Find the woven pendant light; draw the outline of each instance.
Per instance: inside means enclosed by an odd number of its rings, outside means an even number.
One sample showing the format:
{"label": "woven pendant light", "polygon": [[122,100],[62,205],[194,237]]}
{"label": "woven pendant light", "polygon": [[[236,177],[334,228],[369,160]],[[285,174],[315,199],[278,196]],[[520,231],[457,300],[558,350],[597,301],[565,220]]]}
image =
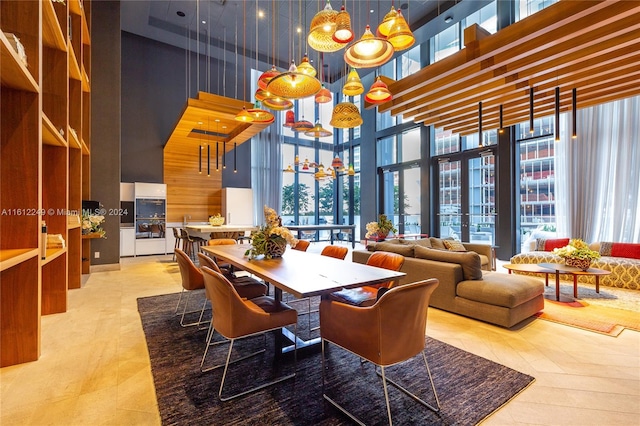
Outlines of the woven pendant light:
{"label": "woven pendant light", "polygon": [[392,95],[387,86],[381,79],[379,75],[376,80],[365,97],[366,101],[373,104],[377,104],[384,103],[392,99]]}
{"label": "woven pendant light", "polygon": [[281,72],[276,69],[275,65],[273,65],[271,69],[262,73],[259,78],[258,81],[258,85],[260,89],[266,90],[268,84],[273,78],[281,73]]}
{"label": "woven pendant light", "polygon": [[287,127],[289,128],[293,127],[293,126],[295,122],[295,115],[294,111],[290,110],[288,112],[287,110],[285,117],[285,121],[283,125],[283,127]]}
{"label": "woven pendant light", "polygon": [[312,19],[310,25],[310,30],[307,39],[308,45],[315,50],[321,52],[334,52],[343,48],[345,44],[334,41],[333,36],[336,30],[336,20],[338,12],[332,9],[329,0],[327,2],[324,9],[317,13]]}
{"label": "woven pendant light", "polygon": [[352,68],[348,75],[347,79],[342,91],[344,95],[351,96],[355,96],[364,93],[364,87],[361,81],[356,69]]}
{"label": "woven pendant light", "polygon": [[293,104],[290,100],[277,97],[273,96],[266,99],[262,102],[265,107],[275,111],[288,110],[293,108]]}
{"label": "woven pendant light", "polygon": [[390,60],[394,53],[394,49],[392,44],[386,40],[373,35],[368,24],[363,35],[358,41],[351,44],[344,53],[344,58],[345,62],[354,68],[368,68],[381,66]]}
{"label": "woven pendant light", "polygon": [[331,166],[334,170],[339,170],[339,171],[344,168],[344,164],[343,162],[338,155],[336,155],[333,160]]}
{"label": "woven pendant light", "polygon": [[355,170],[353,164],[350,164],[348,170],[348,176],[355,176]]}
{"label": "woven pendant light", "polygon": [[384,17],[382,21],[379,25],[376,32],[377,36],[382,38],[386,38],[389,34],[396,18],[398,14],[392,3],[391,9]]}
{"label": "woven pendant light", "polygon": [[310,130],[313,129],[313,125],[310,121],[302,119],[302,120],[295,122],[292,127],[292,130],[296,132],[305,132]]}
{"label": "woven pendant light", "polygon": [[398,10],[397,16],[393,23],[391,30],[386,38],[393,46],[396,51],[404,50],[412,46],[415,42],[415,38],[401,12],[401,10]]}
{"label": "woven pendant light", "polygon": [[316,138],[332,136],[332,132],[323,128],[319,121],[318,120],[313,128],[303,133],[307,136]]}
{"label": "woven pendant light", "polygon": [[330,91],[322,85],[322,89],[315,95],[315,102],[318,103],[326,103],[331,102],[332,98],[332,95]]}
{"label": "woven pendant light", "polygon": [[257,89],[254,95],[254,96],[256,100],[261,102],[270,97],[272,97],[270,93],[268,91],[261,89]]}
{"label": "woven pendant light", "polygon": [[338,104],[334,107],[330,124],[335,128],[344,128],[344,129],[357,127],[364,122],[356,105],[350,102],[343,102]]}
{"label": "woven pendant light", "polygon": [[253,122],[254,120],[253,116],[247,111],[246,107],[243,106],[242,110],[236,115],[234,119],[237,121],[246,122]]}
{"label": "woven pendant light", "polygon": [[304,57],[302,58],[301,62],[297,67],[297,72],[313,77],[315,77],[317,73],[316,69],[312,66],[310,62],[307,54],[305,53]]}
{"label": "woven pendant light", "polygon": [[267,85],[267,89],[271,94],[287,99],[299,99],[314,95],[321,89],[321,84],[319,80],[314,77],[298,72],[297,68],[293,60],[288,72],[282,73],[272,79]]}
{"label": "woven pendant light", "polygon": [[295,173],[295,171],[292,166],[293,165],[289,164],[286,169],[283,170],[283,172],[288,173]]}
{"label": "woven pendant light", "polygon": [[353,40],[355,36],[351,27],[351,19],[349,14],[346,10],[343,4],[340,11],[336,17],[336,29],[332,36],[333,40],[338,43],[345,44]]}
{"label": "woven pendant light", "polygon": [[259,102],[256,102],[256,108],[247,110],[248,112],[253,118],[253,122],[256,123],[267,124],[274,123],[275,119],[274,115],[267,111],[259,108]]}

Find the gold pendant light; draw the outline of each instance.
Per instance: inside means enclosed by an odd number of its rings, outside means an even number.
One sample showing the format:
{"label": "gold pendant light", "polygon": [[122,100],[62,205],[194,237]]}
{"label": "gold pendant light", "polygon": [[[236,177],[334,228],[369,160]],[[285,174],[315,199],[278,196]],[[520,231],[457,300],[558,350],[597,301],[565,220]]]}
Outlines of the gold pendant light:
{"label": "gold pendant light", "polygon": [[376,32],[377,36],[382,38],[386,38],[389,34],[396,18],[398,14],[392,3],[391,9],[384,17],[382,21],[379,25]]}
{"label": "gold pendant light", "polygon": [[398,10],[397,16],[394,21],[390,31],[387,37],[387,39],[393,46],[396,51],[402,51],[412,46],[415,42],[415,38],[400,10]]}
{"label": "gold pendant light", "polygon": [[384,103],[392,99],[392,95],[387,86],[381,79],[379,75],[376,80],[365,97],[366,101],[373,104],[379,104]]}
{"label": "gold pendant light", "polygon": [[308,45],[315,50],[321,52],[334,52],[343,48],[345,44],[334,41],[333,36],[336,30],[336,20],[338,12],[332,9],[329,0],[327,0],[325,8],[316,14],[312,19],[310,25],[310,30],[307,39]]}
{"label": "gold pendant light", "polygon": [[316,121],[315,127],[314,125],[313,128],[309,130],[304,132],[305,135],[311,137],[318,138],[323,137],[327,137],[332,136],[332,132],[323,128],[319,121]]}
{"label": "gold pendant light", "polygon": [[350,164],[348,170],[348,176],[355,176],[355,170],[353,164]]}
{"label": "gold pendant light", "polygon": [[302,59],[301,63],[297,67],[297,72],[313,77],[315,77],[317,73],[316,69],[312,66],[310,62],[307,54],[305,53],[304,57]]}
{"label": "gold pendant light", "polygon": [[273,123],[275,119],[274,115],[267,111],[260,108],[260,102],[255,102],[255,108],[247,110],[248,112],[253,118],[253,122],[256,123],[268,124]]}
{"label": "gold pendant light", "polygon": [[336,27],[335,31],[332,36],[332,39],[336,42],[343,44],[350,42],[354,39],[354,35],[353,31],[351,27],[351,19],[349,14],[346,10],[344,4],[343,4],[340,11],[336,17]]}
{"label": "gold pendant light", "polygon": [[354,68],[368,68],[381,66],[390,60],[394,53],[394,49],[392,44],[386,40],[381,38],[375,37],[372,33],[368,24],[363,35],[358,41],[351,44],[344,53],[344,58],[345,62]]}
{"label": "gold pendant light", "polygon": [[338,104],[334,107],[330,124],[335,128],[344,128],[344,129],[357,127],[364,122],[356,105],[350,102],[343,102]]}
{"label": "gold pendant light", "polygon": [[319,80],[303,73],[298,72],[295,62],[292,61],[289,71],[281,74],[273,78],[267,85],[267,89],[271,94],[287,99],[299,99],[314,95],[321,89],[321,84]]}
{"label": "gold pendant light", "polygon": [[245,106],[243,106],[242,110],[235,116],[235,120],[237,121],[244,122],[253,122],[254,120],[253,116],[250,115]]}
{"label": "gold pendant light", "polygon": [[342,91],[344,95],[351,96],[355,96],[364,93],[364,87],[361,81],[356,69],[352,68],[348,75],[347,79]]}
{"label": "gold pendant light", "polygon": [[275,65],[273,65],[271,69],[262,73],[259,78],[258,81],[258,85],[260,89],[266,90],[268,83],[275,77],[281,73],[281,72],[276,69]]}
{"label": "gold pendant light", "polygon": [[276,96],[273,96],[268,98],[263,101],[263,105],[269,109],[278,111],[287,110],[293,108],[293,104],[290,100],[281,98]]}
{"label": "gold pendant light", "polygon": [[292,166],[293,165],[289,164],[286,169],[283,170],[283,172],[288,173],[295,173],[295,171]]}

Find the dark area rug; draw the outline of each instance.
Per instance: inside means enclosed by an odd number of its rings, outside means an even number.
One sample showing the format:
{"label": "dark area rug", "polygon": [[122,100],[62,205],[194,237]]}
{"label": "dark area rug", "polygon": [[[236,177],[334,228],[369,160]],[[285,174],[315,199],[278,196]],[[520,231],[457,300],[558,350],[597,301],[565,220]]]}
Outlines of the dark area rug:
{"label": "dark area rug", "polygon": [[[205,343],[206,331],[194,327],[182,328],[174,311],[178,298],[178,293],[138,299],[138,306],[147,342],[161,418],[164,425],[210,424],[240,425],[334,425],[351,424],[349,419],[322,398],[321,350],[299,351],[296,365],[292,356],[284,356],[274,363],[274,335],[266,335],[267,353],[231,365],[224,394],[262,383],[274,376],[291,372],[296,368],[296,377],[252,394],[223,403],[217,397],[223,369],[201,373],[199,366]],[[395,424],[428,425],[474,425],[502,406],[533,382],[534,378],[431,338],[426,337],[426,354],[442,408],[441,413],[435,413],[420,405],[393,387],[389,386],[392,416]],[[381,382],[370,363],[362,363],[353,355],[335,346],[327,346],[330,385],[324,391],[353,411],[366,424],[387,424],[387,419]],[[421,357],[416,358],[387,370],[388,377],[395,379],[433,405],[434,399]],[[264,337],[239,340],[234,346],[234,358],[265,345]],[[211,347],[207,365],[223,363],[228,349],[226,344]],[[298,333],[304,337],[309,336],[307,316],[300,316]],[[306,307],[306,302],[293,304],[301,313]],[[317,325],[317,313],[312,315],[311,327]]]}

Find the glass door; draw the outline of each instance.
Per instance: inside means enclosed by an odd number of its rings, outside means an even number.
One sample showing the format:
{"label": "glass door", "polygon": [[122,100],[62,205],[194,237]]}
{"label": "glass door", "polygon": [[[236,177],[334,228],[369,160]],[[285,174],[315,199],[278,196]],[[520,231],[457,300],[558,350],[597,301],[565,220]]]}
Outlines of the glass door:
{"label": "glass door", "polygon": [[495,156],[492,150],[488,150],[481,153],[464,153],[438,161],[439,186],[438,191],[438,205],[439,231],[442,238],[451,237],[459,241],[494,244],[495,239],[495,184],[496,180],[495,171]]}
{"label": "glass door", "polygon": [[382,190],[382,207],[380,211],[387,215],[397,229],[398,234],[421,234],[421,192],[420,169],[418,165],[405,166],[389,169],[383,169],[381,178],[382,182],[381,186]]}

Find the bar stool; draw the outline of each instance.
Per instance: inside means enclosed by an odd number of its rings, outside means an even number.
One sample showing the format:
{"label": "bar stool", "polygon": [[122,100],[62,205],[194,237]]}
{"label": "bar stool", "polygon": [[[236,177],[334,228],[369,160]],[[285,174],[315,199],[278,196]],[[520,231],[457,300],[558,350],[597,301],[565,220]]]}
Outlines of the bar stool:
{"label": "bar stool", "polygon": [[199,253],[199,247],[206,244],[207,240],[201,237],[193,236],[189,235],[185,229],[180,229],[180,235],[183,242],[183,246],[182,250],[191,258],[195,260],[197,251]]}

